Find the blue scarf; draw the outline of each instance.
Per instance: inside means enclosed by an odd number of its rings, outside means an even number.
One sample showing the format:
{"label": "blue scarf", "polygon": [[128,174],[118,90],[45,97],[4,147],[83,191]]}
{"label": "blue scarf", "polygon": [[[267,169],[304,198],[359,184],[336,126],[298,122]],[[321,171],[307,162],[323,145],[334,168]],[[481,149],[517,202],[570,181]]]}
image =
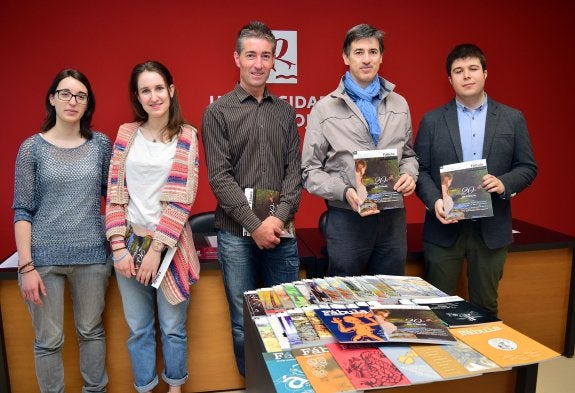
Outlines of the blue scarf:
{"label": "blue scarf", "polygon": [[377,146],[379,138],[381,132],[377,116],[377,111],[375,107],[372,103],[373,98],[379,95],[381,87],[379,77],[376,77],[368,87],[364,89],[354,82],[348,70],[343,79],[344,86],[347,93],[360,109],[368,125],[370,133],[374,142],[375,146]]}

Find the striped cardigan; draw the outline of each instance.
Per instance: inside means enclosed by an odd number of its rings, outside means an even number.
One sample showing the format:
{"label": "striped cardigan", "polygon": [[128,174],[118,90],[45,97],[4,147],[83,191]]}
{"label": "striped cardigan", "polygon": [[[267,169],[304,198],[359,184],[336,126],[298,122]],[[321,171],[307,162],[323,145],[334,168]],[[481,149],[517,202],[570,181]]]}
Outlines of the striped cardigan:
{"label": "striped cardigan", "polygon": [[[176,304],[185,300],[189,299],[189,286],[199,279],[200,266],[194,244],[188,218],[197,193],[199,158],[197,140],[197,132],[192,126],[184,125],[180,132],[172,165],[167,181],[162,190],[160,197],[163,207],[163,211],[154,233],[154,238],[170,247],[177,247],[173,260],[160,286],[167,300],[172,304]],[[141,122],[124,124],[120,127],[113,148],[108,180],[108,191],[106,201],[106,236],[109,240],[114,235],[124,236],[126,232],[126,215],[129,198],[125,175],[125,164],[128,153]]]}

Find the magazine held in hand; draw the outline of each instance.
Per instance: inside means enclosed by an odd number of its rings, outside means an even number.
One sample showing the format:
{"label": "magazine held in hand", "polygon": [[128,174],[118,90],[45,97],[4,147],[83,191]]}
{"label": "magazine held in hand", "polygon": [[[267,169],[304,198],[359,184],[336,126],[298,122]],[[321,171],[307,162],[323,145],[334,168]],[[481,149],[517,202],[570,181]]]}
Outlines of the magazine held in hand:
{"label": "magazine held in hand", "polygon": [[[257,217],[262,221],[270,216],[274,216],[276,212],[280,197],[279,191],[266,189],[250,188],[246,188],[245,193],[249,206]],[[279,237],[291,238],[295,236],[295,229],[293,220],[291,220],[285,224],[284,233]],[[250,233],[244,227],[243,232],[243,236],[250,236]]]}
{"label": "magazine held in hand", "polygon": [[470,219],[493,216],[491,197],[490,193],[481,186],[482,179],[487,173],[486,159],[477,160],[445,165],[440,168],[441,184],[443,201],[447,219],[453,219],[457,220]]}
{"label": "magazine held in hand", "polygon": [[402,194],[392,189],[399,178],[399,164],[398,160],[397,149],[386,149],[384,150],[379,150],[357,151],[353,153],[355,164],[357,191],[358,196],[362,202],[359,208],[359,213],[369,210],[379,210],[399,208],[404,207]]}

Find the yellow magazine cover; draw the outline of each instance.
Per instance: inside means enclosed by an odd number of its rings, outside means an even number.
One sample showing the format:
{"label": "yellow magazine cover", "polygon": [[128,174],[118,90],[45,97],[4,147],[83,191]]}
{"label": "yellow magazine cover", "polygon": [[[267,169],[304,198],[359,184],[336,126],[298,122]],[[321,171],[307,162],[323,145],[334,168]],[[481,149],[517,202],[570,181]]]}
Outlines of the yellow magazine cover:
{"label": "yellow magazine cover", "polygon": [[267,352],[277,352],[282,350],[281,346],[271,326],[267,317],[264,316],[254,317],[253,319],[261,338],[263,344]]}
{"label": "yellow magazine cover", "polygon": [[333,357],[325,345],[304,348],[292,349],[292,353],[302,369],[315,392],[317,393],[355,392],[355,389],[343,371]]}
{"label": "yellow magazine cover", "polygon": [[457,338],[496,363],[501,367],[512,367],[536,363],[555,358],[560,356],[560,354],[538,342],[506,325],[501,322],[495,322],[464,328],[450,329],[453,335]]}
{"label": "yellow magazine cover", "polygon": [[447,344],[443,345],[412,345],[411,349],[432,368],[438,374],[444,379],[451,379],[462,378],[475,375],[479,375],[479,373],[473,372],[468,369],[453,356],[444,349]]}
{"label": "yellow magazine cover", "polygon": [[281,302],[279,298],[272,288],[262,288],[257,290],[257,293],[261,301],[265,308],[266,314],[273,314],[273,313],[285,311]]}

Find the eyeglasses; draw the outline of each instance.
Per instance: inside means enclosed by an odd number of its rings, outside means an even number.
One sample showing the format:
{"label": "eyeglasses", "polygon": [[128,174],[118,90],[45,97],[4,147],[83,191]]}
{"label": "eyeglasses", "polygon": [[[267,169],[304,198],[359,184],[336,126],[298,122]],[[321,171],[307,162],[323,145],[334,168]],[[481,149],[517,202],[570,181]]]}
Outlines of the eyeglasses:
{"label": "eyeglasses", "polygon": [[73,94],[68,90],[56,90],[55,93],[56,93],[58,98],[63,101],[71,101],[73,97],[74,98],[75,98],[77,104],[87,105],[88,101],[88,95],[84,93],[74,94]]}

